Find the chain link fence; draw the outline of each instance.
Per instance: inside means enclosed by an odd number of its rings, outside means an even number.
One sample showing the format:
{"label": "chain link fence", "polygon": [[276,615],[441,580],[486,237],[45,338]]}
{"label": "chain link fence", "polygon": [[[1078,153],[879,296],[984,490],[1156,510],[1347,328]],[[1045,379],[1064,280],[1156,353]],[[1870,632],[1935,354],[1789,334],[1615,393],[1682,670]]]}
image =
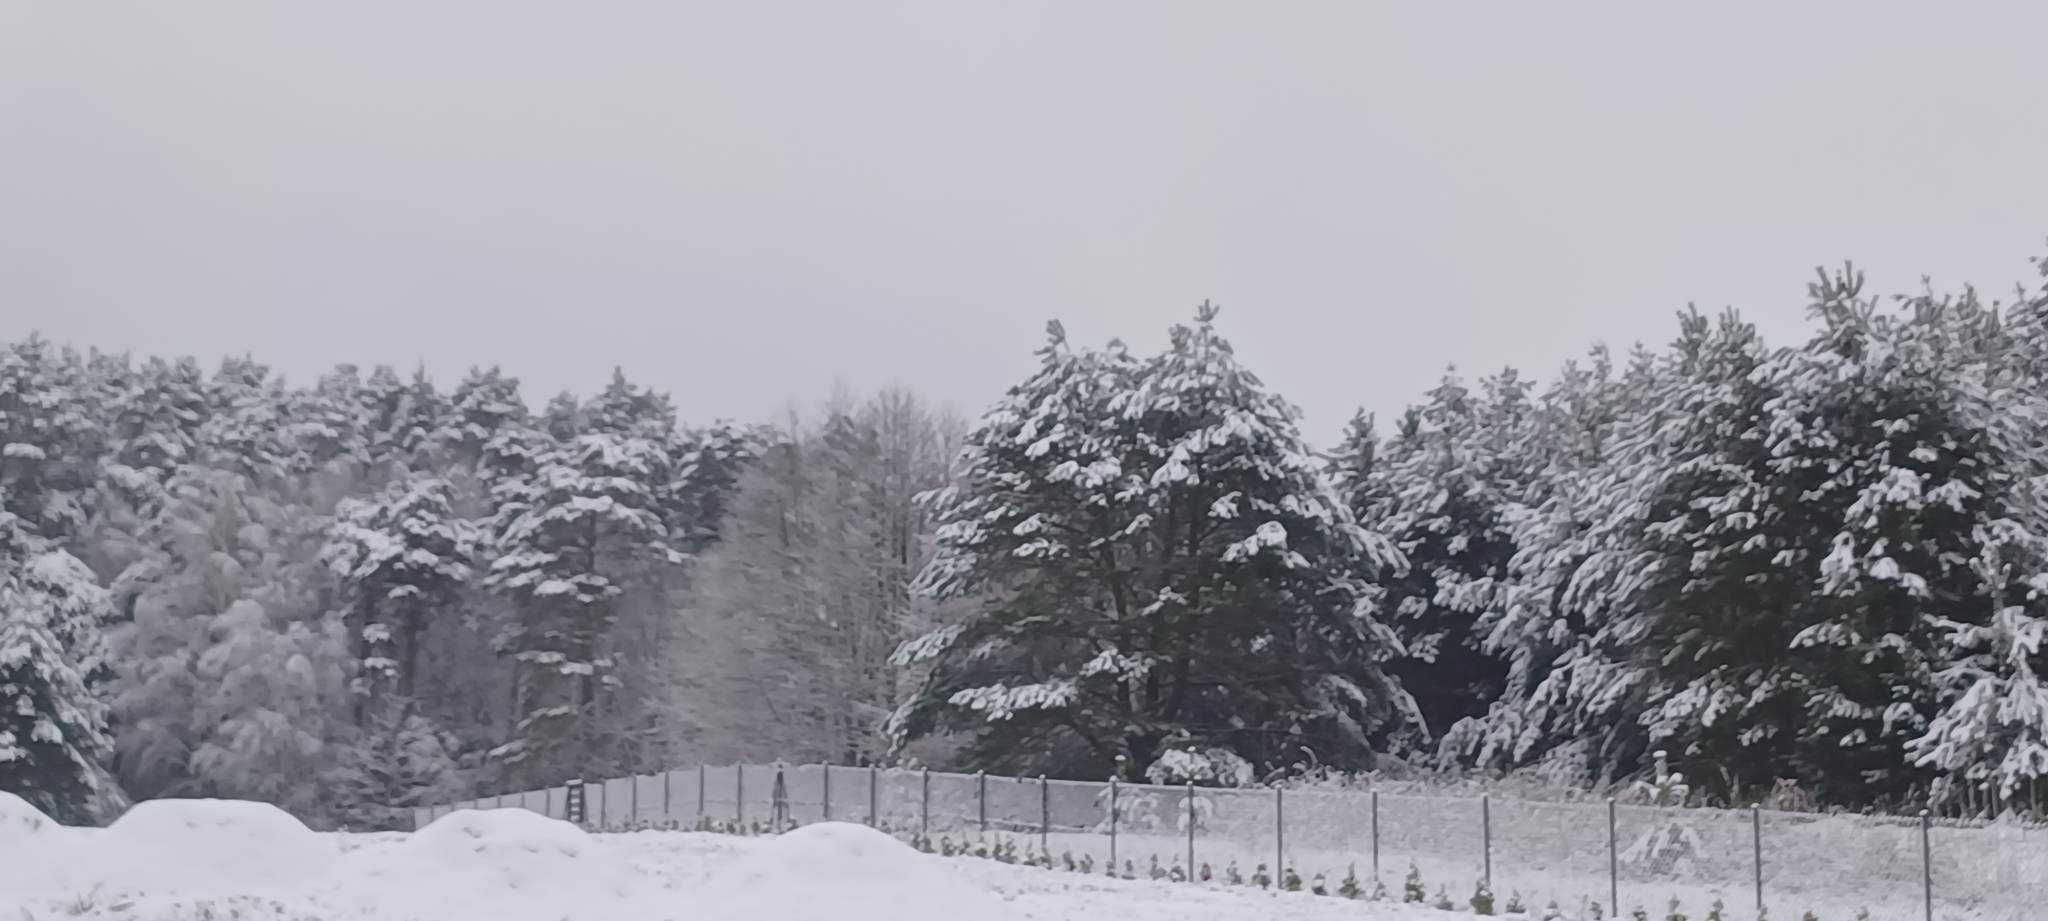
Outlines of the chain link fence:
{"label": "chain link fence", "polygon": [[759,834],[818,821],[864,822],[942,852],[968,853],[1000,843],[1061,869],[1120,877],[1317,890],[1448,907],[1460,912],[1596,921],[1600,919],[1838,921],[2025,921],[2048,916],[2048,828],[2005,823],[1594,803],[1560,803],[1351,790],[1220,789],[814,765],[728,765],[590,782],[414,809],[415,827],[459,809],[521,808],[602,831],[670,828]]}

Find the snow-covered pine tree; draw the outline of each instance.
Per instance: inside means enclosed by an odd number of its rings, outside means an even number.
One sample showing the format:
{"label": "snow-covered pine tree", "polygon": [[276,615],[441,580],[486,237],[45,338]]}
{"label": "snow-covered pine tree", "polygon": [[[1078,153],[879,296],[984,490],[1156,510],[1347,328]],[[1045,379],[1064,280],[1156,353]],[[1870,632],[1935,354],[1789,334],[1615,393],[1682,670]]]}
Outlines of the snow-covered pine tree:
{"label": "snow-covered pine tree", "polygon": [[728,501],[736,494],[742,473],[770,439],[760,431],[721,421],[699,429],[676,429],[666,446],[672,461],[673,478],[665,498],[673,544],[684,553],[695,555],[719,539]]}
{"label": "snow-covered pine tree", "polygon": [[114,673],[114,663],[107,634],[115,617],[111,597],[88,566],[67,551],[24,534],[14,542],[26,555],[12,561],[19,565],[14,584],[15,598],[26,610],[40,612],[46,627],[52,632],[66,658],[78,672],[88,689],[101,696]]}
{"label": "snow-covered pine tree", "polygon": [[1391,537],[1411,564],[1406,575],[1387,581],[1389,620],[1409,653],[1390,667],[1416,700],[1425,722],[1406,743],[1412,745],[1463,720],[1479,717],[1502,695],[1505,664],[1483,648],[1485,637],[1474,630],[1479,617],[1493,605],[1515,550],[1504,516],[1511,505],[1525,501],[1529,478],[1523,445],[1533,412],[1528,383],[1511,369],[1483,381],[1477,394],[1451,373],[1403,418],[1395,436],[1375,453],[1370,472],[1341,472],[1343,480],[1372,480],[1355,493],[1367,501],[1352,507],[1361,523]]}
{"label": "snow-covered pine tree", "polygon": [[2024,602],[1999,606],[1987,624],[1950,622],[1953,662],[1936,673],[1940,691],[1951,701],[1930,721],[1927,731],[1907,744],[1914,765],[1942,771],[1933,791],[1935,800],[1951,800],[1965,787],[1989,787],[2000,802],[2030,802],[2048,774],[2048,682],[2044,682],[2044,650],[2048,650],[2048,616],[2043,615],[2043,596],[2048,594],[2048,579],[2036,574],[2030,586],[2005,586],[2006,598],[2024,597]]}
{"label": "snow-covered pine tree", "polygon": [[475,540],[472,524],[456,514],[448,482],[427,474],[415,474],[387,486],[372,498],[343,500],[322,555],[338,579],[355,658],[361,663],[360,695],[414,697],[423,640],[432,619],[456,614],[468,579]]}
{"label": "snow-covered pine tree", "polygon": [[108,613],[104,595],[82,563],[29,532],[14,515],[0,510],[0,639],[0,791],[14,793],[61,822],[81,824],[99,817],[118,796],[102,764],[112,749],[105,704],[90,686],[104,663],[104,644],[99,633]]}
{"label": "snow-covered pine tree", "polygon": [[1371,735],[1413,715],[1413,703],[1383,666],[1401,647],[1377,617],[1378,587],[1357,574],[1402,566],[1400,554],[1385,538],[1360,528],[1328,484],[1297,432],[1297,412],[1240,365],[1214,327],[1215,309],[1204,304],[1193,326],[1175,327],[1168,350],[1141,363],[1115,343],[1102,351],[1071,348],[1055,323],[1038,372],[1011,390],[968,436],[963,484],[940,493],[939,551],[920,577],[920,587],[938,598],[991,597],[976,614],[905,644],[896,657],[900,664],[930,663],[931,677],[890,721],[899,740],[948,729],[974,733],[968,761],[984,767],[1097,776],[1119,768],[1142,773],[1172,737],[1224,748],[1267,769],[1286,765],[1306,747],[1328,764],[1369,766]]}
{"label": "snow-covered pine tree", "polygon": [[[1807,348],[1780,352],[1753,376],[1772,380],[1779,393],[1762,415],[1762,455],[1731,446],[1718,452],[1762,483],[1699,496],[1724,518],[1690,541],[1691,583],[1744,602],[1710,645],[1685,641],[1700,628],[1671,618],[1652,641],[1674,636],[1673,657],[1691,654],[1675,676],[1651,730],[1688,742],[1687,754],[1716,755],[1698,742],[1707,723],[1730,727],[1744,746],[1767,734],[1789,736],[1794,769],[1770,775],[1809,777],[1833,799],[1849,802],[1900,794],[1920,780],[1905,764],[1904,744],[1922,734],[1935,708],[1933,671],[1942,662],[1940,616],[1967,611],[1980,624],[1992,606],[1984,582],[1965,561],[1980,555],[1979,538],[2011,509],[2010,461],[1983,420],[2007,407],[1972,406],[1984,365],[1982,333],[1994,319],[1969,296],[1959,301],[1918,299],[1891,315],[1860,294],[1861,277],[1844,271],[1813,286],[1814,312],[1823,327]],[[1777,647],[1777,654],[1742,648],[1759,640]]]}
{"label": "snow-covered pine tree", "polygon": [[390,366],[377,366],[363,387],[363,396],[366,401],[368,453],[372,464],[394,478],[406,469],[431,469],[431,454],[436,448],[436,440],[450,425],[450,408],[422,369],[417,369],[410,381],[404,381]]}
{"label": "snow-covered pine tree", "polygon": [[1591,651],[1588,624],[1565,604],[1567,589],[1580,564],[1606,545],[1605,526],[1619,497],[1615,489],[1617,431],[1646,402],[1652,359],[1638,348],[1626,373],[1616,376],[1608,350],[1595,346],[1582,361],[1567,362],[1522,425],[1524,435],[1508,453],[1527,478],[1519,496],[1506,495],[1498,506],[1498,520],[1515,550],[1471,628],[1484,650],[1506,664],[1500,698],[1487,702],[1484,714],[1456,722],[1443,733],[1438,752],[1439,761],[1505,769],[1540,757],[1550,759],[1561,783],[1586,783],[1584,752],[1601,745],[1578,734],[1565,700],[1572,666]]}
{"label": "snow-covered pine tree", "polygon": [[1387,501],[1386,480],[1379,470],[1383,444],[1377,429],[1377,420],[1373,414],[1359,409],[1346,424],[1337,446],[1325,456],[1325,473],[1332,489],[1346,506],[1354,511],[1354,516]]}
{"label": "snow-covered pine tree", "polygon": [[253,484],[269,484],[286,472],[289,452],[280,417],[283,400],[282,386],[272,378],[269,368],[248,357],[226,359],[206,384],[207,415],[197,433],[200,449],[198,462],[248,478]]}
{"label": "snow-covered pine tree", "polygon": [[543,431],[555,440],[565,442],[571,440],[584,431],[585,424],[583,408],[573,393],[563,391],[553,396],[544,407],[537,421]]}
{"label": "snow-covered pine tree", "polygon": [[[1562,613],[1582,625],[1582,640],[1562,655],[1531,700],[1567,733],[1585,741],[1590,762],[1609,778],[1634,770],[1651,746],[1644,729],[1645,713],[1662,700],[1665,647],[1652,641],[1667,614],[1677,618],[1768,616],[1744,576],[1756,570],[1735,570],[1719,585],[1687,575],[1712,556],[1687,537],[1672,538],[1680,524],[1692,519],[1701,530],[1756,525],[1755,507],[1732,499],[1717,505],[1693,501],[1716,489],[1749,487],[1770,478],[1743,473],[1745,460],[1761,462],[1754,422],[1776,392],[1751,376],[1769,357],[1754,328],[1729,311],[1716,320],[1690,310],[1681,315],[1680,337],[1647,373],[1647,400],[1624,420],[1594,481],[1609,499],[1590,502],[1592,526],[1580,536],[1559,582]],[[1772,645],[1768,638],[1727,631],[1733,622],[1707,626],[1675,641]],[[1775,551],[1745,534],[1716,536],[1744,566]],[[1709,718],[1703,722],[1734,742],[1730,721]],[[1748,648],[1743,654],[1768,657],[1768,652]]]}
{"label": "snow-covered pine tree", "polygon": [[1557,598],[1590,638],[1558,658],[1530,705],[1568,714],[1569,733],[1586,740],[1603,771],[1626,771],[1653,745],[1669,746],[1679,764],[1702,764],[1692,775],[1746,786],[1797,775],[1843,803],[1900,795],[1920,780],[1907,765],[1904,744],[1922,734],[1936,706],[1934,672],[1943,660],[1940,617],[1984,618],[1986,584],[1966,564],[1981,552],[1975,536],[2013,510],[2009,455],[1974,407],[1987,352],[1998,340],[1990,315],[1971,300],[1910,302],[1902,317],[1880,312],[1847,273],[1825,278],[1813,289],[1820,334],[1803,349],[1767,351],[1747,324],[1686,314],[1678,343],[1653,369],[1649,400],[1625,422],[1599,487],[1611,498],[1575,555]]}
{"label": "snow-covered pine tree", "polygon": [[502,373],[497,366],[486,369],[472,368],[451,394],[449,413],[434,440],[449,450],[455,463],[466,466],[476,465],[484,456],[486,445],[502,431],[526,421],[528,410],[520,393],[518,380]]}
{"label": "snow-covered pine tree", "polygon": [[642,437],[594,432],[542,448],[530,473],[503,477],[494,485],[495,512],[488,544],[493,557],[483,583],[509,598],[515,610],[500,647],[517,662],[517,721],[511,738],[493,752],[494,758],[531,780],[555,780],[580,766],[596,767],[605,755],[586,734],[596,729],[589,723],[616,682],[610,632],[617,616],[615,602],[635,568],[650,562],[674,566],[683,558],[667,546],[652,484],[663,482],[664,457],[656,444]]}
{"label": "snow-covered pine tree", "polygon": [[168,498],[168,485],[181,466],[193,461],[199,450],[199,432],[209,412],[205,374],[196,362],[188,358],[171,361],[153,357],[131,370],[125,357],[103,360],[95,377],[102,411],[106,448],[100,462],[92,537],[84,557],[104,576],[116,575],[147,552],[140,538]]}
{"label": "snow-covered pine tree", "polygon": [[285,425],[287,442],[291,445],[290,468],[295,474],[305,475],[337,464],[346,468],[349,475],[357,475],[369,462],[370,425],[368,397],[355,365],[342,364],[321,376],[311,389],[294,391],[289,396],[290,407]]}
{"label": "snow-covered pine tree", "polygon": [[[1968,788],[1991,790],[1995,802],[2034,808],[2048,778],[2048,454],[2041,447],[2048,444],[2048,286],[2037,294],[2022,298],[2007,311],[2005,334],[1978,378],[1965,378],[1965,412],[2005,461],[2008,490],[2005,517],[1978,525],[1972,539],[1980,549],[1968,565],[1980,581],[1986,616],[1940,617],[1946,643],[1937,653],[1942,664],[1935,676],[1941,706],[1922,735],[1906,744],[1915,766],[1941,771],[1932,791],[1936,801],[1957,799]],[[2043,273],[2048,275],[2048,260],[2036,260]]]}
{"label": "snow-covered pine tree", "polygon": [[20,525],[45,538],[71,546],[84,535],[102,435],[94,419],[98,414],[80,357],[69,349],[60,349],[39,336],[0,346],[0,505],[18,517]]}

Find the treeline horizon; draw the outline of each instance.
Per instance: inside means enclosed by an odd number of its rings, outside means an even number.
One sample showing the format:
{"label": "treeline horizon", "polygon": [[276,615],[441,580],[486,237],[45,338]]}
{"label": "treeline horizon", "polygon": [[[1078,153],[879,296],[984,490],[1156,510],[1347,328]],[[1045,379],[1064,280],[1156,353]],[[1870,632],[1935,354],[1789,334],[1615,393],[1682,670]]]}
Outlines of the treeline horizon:
{"label": "treeline horizon", "polygon": [[1388,425],[1361,413],[1334,446],[1309,445],[1297,409],[1238,361],[1207,304],[1156,353],[1072,343],[1051,323],[1038,368],[973,420],[902,388],[830,395],[813,411],[752,423],[681,424],[669,399],[616,373],[604,388],[534,404],[500,368],[473,369],[446,391],[426,374],[345,365],[297,387],[247,355],[205,370],[195,360],[77,351],[31,335],[0,352],[0,786],[67,822],[105,819],[135,798],[212,795],[274,802],[322,827],[397,827],[411,805],[696,762],[790,760],[945,767],[1227,785],[1379,766],[1385,756],[1444,770],[1529,773],[1578,788],[1643,776],[1658,751],[1710,800],[1741,803],[1785,787],[1826,806],[2038,811],[2048,750],[2048,288],[1989,304],[1970,291],[1877,298],[1846,268],[1810,286],[1808,340],[1771,346],[1737,314],[1682,311],[1671,343],[1616,353],[1597,345],[1541,382],[1511,369],[1471,380],[1452,372]]}

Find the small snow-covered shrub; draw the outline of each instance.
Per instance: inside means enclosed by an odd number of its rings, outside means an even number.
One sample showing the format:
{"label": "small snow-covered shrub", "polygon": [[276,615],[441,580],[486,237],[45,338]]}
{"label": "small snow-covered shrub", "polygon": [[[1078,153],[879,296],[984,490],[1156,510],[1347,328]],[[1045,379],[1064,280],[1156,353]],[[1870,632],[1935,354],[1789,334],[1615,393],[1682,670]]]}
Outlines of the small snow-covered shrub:
{"label": "small snow-covered shrub", "polygon": [[1419,868],[1412,862],[1404,883],[1404,893],[1402,901],[1406,903],[1419,903],[1426,900],[1426,889]]}
{"label": "small snow-covered shrub", "polygon": [[1358,899],[1362,897],[1364,892],[1355,870],[1355,863],[1347,866],[1347,874],[1340,883],[1338,890],[1339,895],[1348,899]]}
{"label": "small snow-covered shrub", "polygon": [[1250,762],[1234,752],[1220,747],[1197,748],[1190,746],[1185,748],[1167,748],[1145,771],[1146,777],[1154,784],[1166,786],[1196,785],[1222,787],[1244,787],[1254,784],[1255,771]]}
{"label": "small snow-covered shrub", "polygon": [[1477,883],[1474,893],[1469,901],[1474,914],[1490,916],[1494,914],[1495,907],[1493,894],[1486,882],[1483,880]]}

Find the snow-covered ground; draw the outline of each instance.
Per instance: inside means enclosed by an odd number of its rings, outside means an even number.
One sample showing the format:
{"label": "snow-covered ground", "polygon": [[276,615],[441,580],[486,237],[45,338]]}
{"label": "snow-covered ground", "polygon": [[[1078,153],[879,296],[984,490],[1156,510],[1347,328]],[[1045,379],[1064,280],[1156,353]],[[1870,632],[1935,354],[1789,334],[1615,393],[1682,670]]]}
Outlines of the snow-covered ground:
{"label": "snow-covered ground", "polygon": [[1219,921],[1258,917],[1440,921],[1446,914],[1413,906],[1149,881],[1120,881],[963,858],[927,856],[863,825],[815,824],[775,838],[740,838],[666,831],[596,835],[522,810],[458,811],[413,834],[316,834],[271,805],[226,801],[157,801],[140,804],[107,829],[57,827],[18,798],[0,792],[0,918],[247,921],[660,921],[958,921]]}

